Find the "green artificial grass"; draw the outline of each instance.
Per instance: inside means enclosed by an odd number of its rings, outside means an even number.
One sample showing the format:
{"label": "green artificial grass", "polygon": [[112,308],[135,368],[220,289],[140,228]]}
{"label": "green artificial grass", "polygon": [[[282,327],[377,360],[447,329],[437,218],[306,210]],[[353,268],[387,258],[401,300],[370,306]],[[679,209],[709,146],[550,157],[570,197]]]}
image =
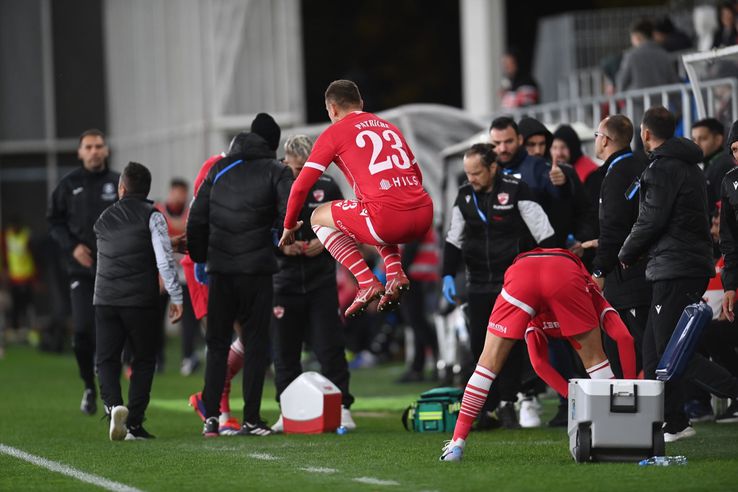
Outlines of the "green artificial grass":
{"label": "green artificial grass", "polygon": [[[471,434],[463,463],[438,463],[442,443],[449,435],[407,433],[400,423],[400,412],[429,384],[393,385],[402,370],[398,365],[352,372],[352,389],[357,401],[352,409],[359,429],[342,436],[336,435],[202,438],[200,421],[187,405],[188,396],[202,387],[202,371],[188,378],[179,375],[174,364],[156,378],[145,427],[158,438],[150,441],[109,442],[106,421],[82,415],[78,408],[82,390],[72,355],[44,355],[30,348],[12,346],[0,364],[0,443],[140,490],[386,490],[435,491],[485,490],[490,491],[521,490],[570,491],[591,490],[643,490],[647,491],[702,490],[717,491],[738,490],[738,424],[696,424],[697,437],[666,446],[668,454],[688,456],[689,462],[685,467],[642,468],[632,463],[575,464],[570,456],[564,429],[498,430]],[[0,490],[95,490],[100,488],[0,453]],[[278,415],[272,380],[266,380],[263,415],[270,424]],[[240,409],[240,378],[236,380],[232,398],[233,410]],[[552,416],[557,402],[546,400],[544,421]],[[169,350],[169,361],[177,360],[176,347]]]}

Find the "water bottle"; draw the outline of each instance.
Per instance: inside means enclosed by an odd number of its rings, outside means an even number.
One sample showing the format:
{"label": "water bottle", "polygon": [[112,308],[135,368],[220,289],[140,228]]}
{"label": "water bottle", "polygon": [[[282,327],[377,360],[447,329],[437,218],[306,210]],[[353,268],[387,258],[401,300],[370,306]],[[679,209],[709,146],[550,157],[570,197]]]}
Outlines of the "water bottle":
{"label": "water bottle", "polygon": [[668,466],[687,465],[687,458],[684,456],[655,456],[640,461],[638,466]]}

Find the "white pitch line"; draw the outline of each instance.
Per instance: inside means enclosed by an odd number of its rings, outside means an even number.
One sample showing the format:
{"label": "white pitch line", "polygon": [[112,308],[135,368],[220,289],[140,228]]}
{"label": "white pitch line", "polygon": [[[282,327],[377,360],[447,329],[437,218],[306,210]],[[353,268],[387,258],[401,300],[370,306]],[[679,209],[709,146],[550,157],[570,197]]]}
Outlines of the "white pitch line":
{"label": "white pitch line", "polygon": [[273,461],[281,459],[281,458],[276,456],[265,453],[249,453],[248,456],[255,459],[267,461]]}
{"label": "white pitch line", "polygon": [[396,481],[392,480],[384,480],[371,477],[360,477],[351,479],[356,482],[372,485],[387,486],[393,486],[400,485],[400,483]]}
{"label": "white pitch line", "polygon": [[322,467],[302,467],[304,468],[299,468],[303,471],[305,471],[311,473],[317,473],[328,474],[337,473],[338,471],[337,469]]}
{"label": "white pitch line", "polygon": [[70,466],[27,453],[23,451],[0,443],[0,453],[8,455],[33,464],[51,471],[56,472],[99,487],[108,490],[118,492],[142,492],[141,490],[130,486],[95,475],[81,471]]}

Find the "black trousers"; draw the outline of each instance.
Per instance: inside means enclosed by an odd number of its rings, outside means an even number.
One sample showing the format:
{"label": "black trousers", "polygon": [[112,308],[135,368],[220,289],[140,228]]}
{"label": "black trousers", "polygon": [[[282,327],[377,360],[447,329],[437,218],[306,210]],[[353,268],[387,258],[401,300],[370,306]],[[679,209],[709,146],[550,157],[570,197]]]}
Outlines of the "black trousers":
{"label": "black trousers", "polygon": [[[521,388],[521,382],[524,358],[527,353],[523,342],[517,342],[510,353],[502,371],[498,374],[491,389],[484,409],[490,409],[496,407],[499,401],[516,401],[518,392]],[[468,292],[468,301],[469,332],[472,352],[475,363],[479,358],[483,350],[490,315],[499,292],[491,293],[482,293]]]}
{"label": "black trousers", "polygon": [[238,321],[241,327],[241,339],[244,346],[243,386],[244,408],[244,421],[254,423],[260,419],[260,409],[266,370],[269,354],[269,325],[271,316],[272,296],[272,275],[229,275],[214,273],[209,276],[209,294],[207,330],[206,334],[207,356],[203,397],[206,410],[206,417],[217,417],[219,413],[219,403],[224,386],[227,368],[227,358],[232,339],[234,321]]}
{"label": "black trousers", "polygon": [[286,387],[303,372],[300,360],[303,346],[306,342],[315,354],[321,366],[321,373],[342,391],[342,404],[349,409],[355,398],[349,393],[349,382],[350,376],[345,356],[345,337],[339,318],[338,297],[336,283],[302,295],[285,295],[275,294],[271,330],[275,370],[275,380],[277,400]]}
{"label": "black trousers", "polygon": [[[642,360],[643,362],[643,338],[647,324],[650,306],[639,306],[637,307],[616,309],[634,340],[636,359],[636,375],[640,372],[643,367]],[[614,341],[603,332],[603,339],[604,349],[616,377],[621,378],[623,377],[617,345]]]}
{"label": "black trousers", "polygon": [[[646,378],[655,379],[655,369],[671,337],[684,308],[689,304],[700,301],[708,282],[708,278],[683,278],[653,282],[653,298],[643,342],[643,365]],[[683,377],[715,395],[726,398],[738,398],[738,381],[725,369],[697,353],[691,359]],[[665,421],[679,427],[688,424],[688,419],[683,409],[684,395],[681,381],[667,381],[666,388],[664,414]]]}
{"label": "black trousers", "polygon": [[93,305],[94,287],[94,278],[85,276],[70,277],[70,293],[74,332],[73,339],[73,349],[77,362],[80,376],[87,389],[95,390],[95,377],[94,373],[95,361],[95,349],[96,345],[95,338],[95,309]]}
{"label": "black trousers", "polygon": [[420,282],[411,280],[410,291],[405,294],[400,307],[405,320],[410,326],[413,331],[414,347],[414,358],[410,369],[416,372],[422,372],[425,366],[426,351],[429,347],[437,361],[439,349],[435,328],[428,320],[427,314],[426,299],[428,292],[431,288],[436,288],[436,284],[431,282]]}
{"label": "black trousers", "polygon": [[95,312],[97,331],[97,365],[100,382],[100,391],[102,400],[108,408],[123,404],[120,381],[123,349],[127,342],[131,352],[131,375],[128,402],[129,414],[127,424],[133,426],[141,424],[148,404],[156,365],[156,356],[162,344],[162,333],[159,328],[158,307],[154,305],[150,307],[126,307],[96,306]]}

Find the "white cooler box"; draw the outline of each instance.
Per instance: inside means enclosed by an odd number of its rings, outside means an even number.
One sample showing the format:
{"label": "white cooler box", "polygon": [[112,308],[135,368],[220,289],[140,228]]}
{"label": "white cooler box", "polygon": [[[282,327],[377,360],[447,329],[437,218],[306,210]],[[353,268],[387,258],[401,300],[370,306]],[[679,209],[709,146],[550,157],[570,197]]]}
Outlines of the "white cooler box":
{"label": "white cooler box", "polygon": [[280,399],[284,430],[288,434],[292,433],[311,434],[334,431],[340,426],[342,394],[339,389],[329,380],[317,372],[305,372],[298,377],[282,392]]}
{"label": "white cooler box", "polygon": [[662,428],[664,408],[664,382],[651,380],[601,379],[572,379],[569,383],[568,408],[568,430],[570,451],[576,462],[599,461],[637,461],[647,457],[664,455],[665,447]]}

